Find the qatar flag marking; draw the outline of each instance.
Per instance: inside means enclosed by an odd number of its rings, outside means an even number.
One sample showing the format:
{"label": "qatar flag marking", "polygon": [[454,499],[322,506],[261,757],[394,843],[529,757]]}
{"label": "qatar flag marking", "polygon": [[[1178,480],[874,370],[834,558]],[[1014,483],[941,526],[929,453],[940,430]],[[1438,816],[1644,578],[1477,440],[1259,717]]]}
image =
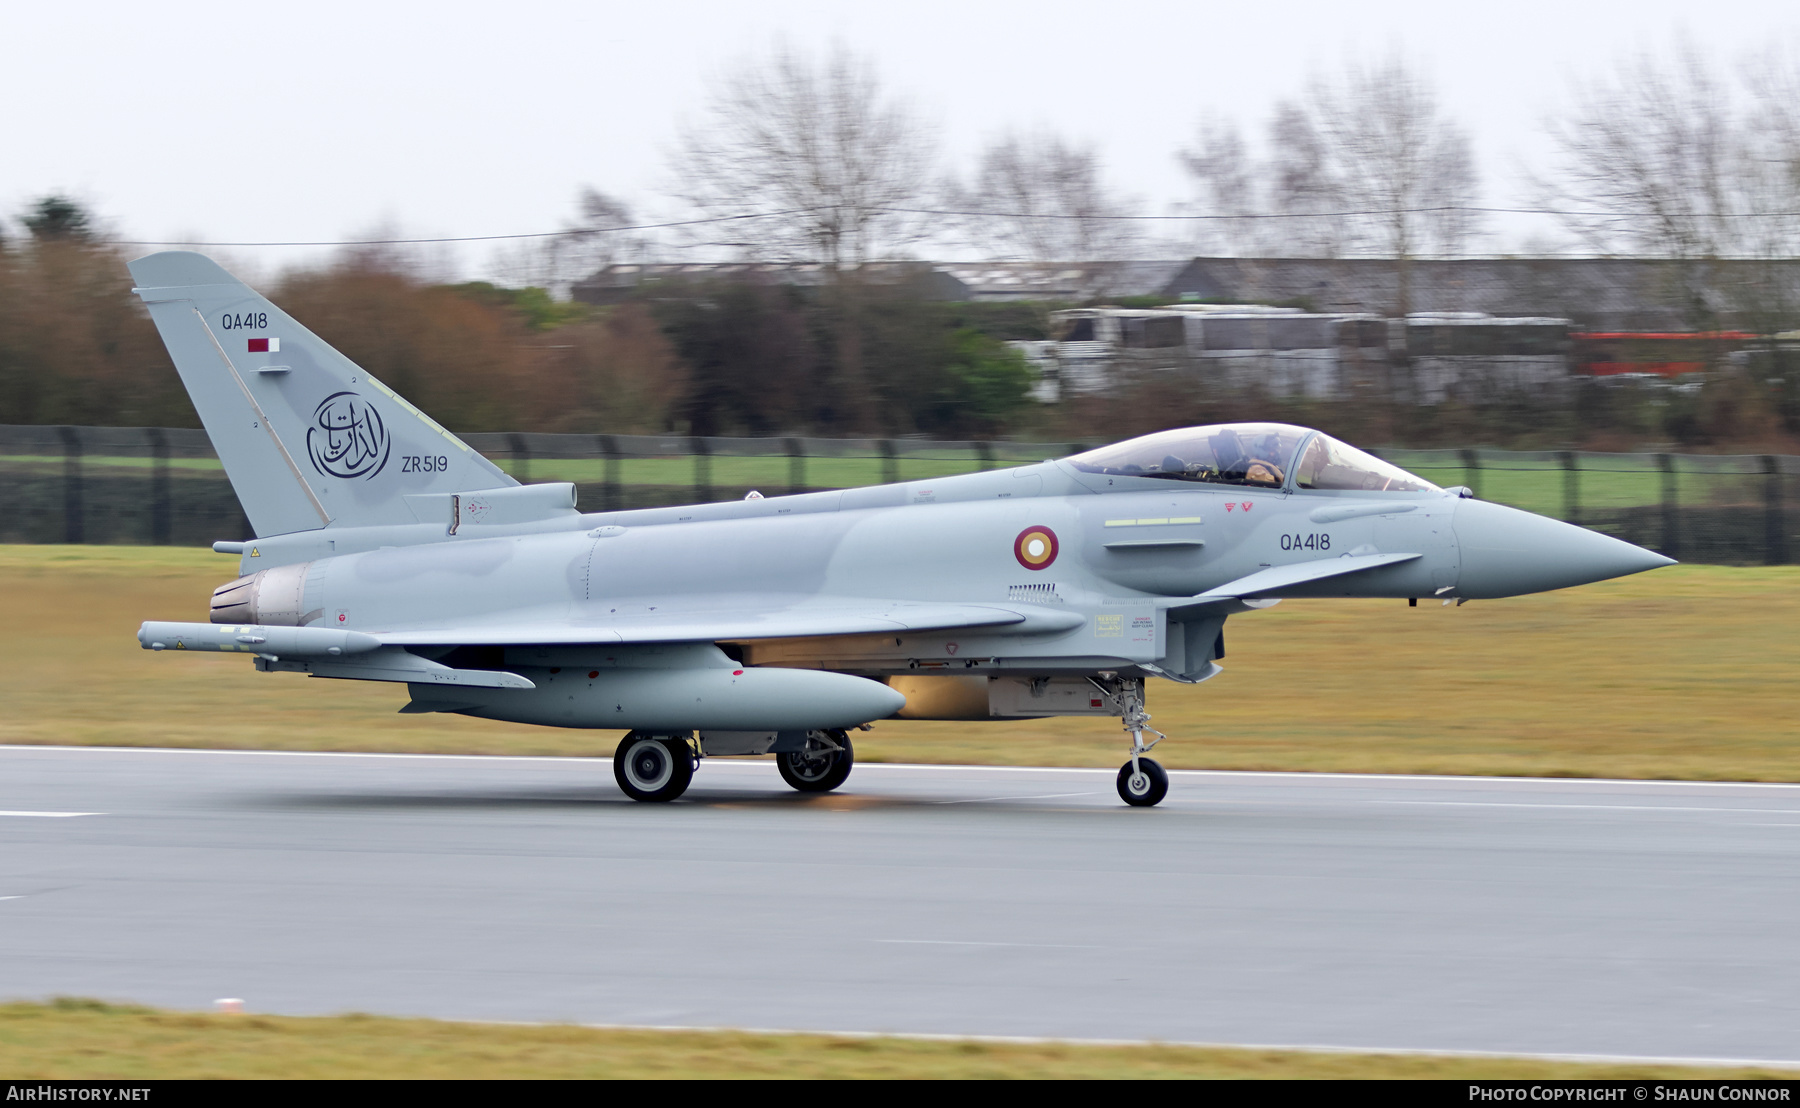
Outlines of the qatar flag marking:
{"label": "qatar flag marking", "polygon": [[249,353],[269,353],[280,352],[280,338],[252,338],[247,340],[248,344],[247,348]]}

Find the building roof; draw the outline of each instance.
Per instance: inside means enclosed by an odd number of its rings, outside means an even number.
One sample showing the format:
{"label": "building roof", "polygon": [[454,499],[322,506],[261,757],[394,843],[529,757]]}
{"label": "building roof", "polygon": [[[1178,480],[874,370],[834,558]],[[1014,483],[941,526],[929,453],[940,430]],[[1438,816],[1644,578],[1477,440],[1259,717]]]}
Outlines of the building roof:
{"label": "building roof", "polygon": [[[1419,259],[1412,262],[1409,312],[1480,312],[1498,316],[1564,317],[1589,330],[1687,330],[1716,327],[1720,320],[1785,304],[1790,312],[1800,307],[1800,261],[1767,262],[1740,260],[1685,262],[1651,259]],[[1165,290],[1175,299],[1217,300],[1302,301],[1317,310],[1400,314],[1398,268],[1393,259],[1211,258],[1192,258]]]}
{"label": "building roof", "polygon": [[[580,302],[596,304],[619,303],[649,286],[661,283],[675,286],[719,282],[759,283],[815,288],[829,283],[827,267],[817,263],[775,263],[737,262],[733,263],[694,263],[612,264],[571,286],[571,297]],[[969,300],[968,291],[932,263],[915,261],[867,263],[857,270],[862,280],[875,284],[894,285],[917,282],[928,299]]]}
{"label": "building roof", "polygon": [[[1109,297],[1160,296],[1188,263],[1181,260],[1053,263],[991,262],[971,263],[889,262],[864,264],[858,271],[864,280],[887,284],[921,280],[935,300],[1042,300],[1080,303]],[[816,263],[735,263],[614,264],[573,285],[573,299],[589,303],[615,303],[656,282],[749,281],[805,287],[823,286],[828,277],[825,267]]]}
{"label": "building roof", "polygon": [[[1495,316],[1568,318],[1582,331],[1684,331],[1730,327],[1765,332],[1787,326],[1800,310],[1800,261],[1719,260],[1690,262],[1621,258],[1412,260],[1408,312],[1477,312]],[[858,270],[864,280],[887,286],[914,282],[929,299],[993,301],[1032,300],[1085,304],[1132,297],[1164,297],[1173,302],[1298,304],[1317,312],[1400,315],[1399,268],[1392,259],[1198,257],[1190,259],[1052,263],[911,261],[871,263]],[[736,263],[612,264],[573,286],[574,299],[599,304],[619,302],[656,283],[751,281],[811,288],[825,284],[829,273],[818,263]]]}

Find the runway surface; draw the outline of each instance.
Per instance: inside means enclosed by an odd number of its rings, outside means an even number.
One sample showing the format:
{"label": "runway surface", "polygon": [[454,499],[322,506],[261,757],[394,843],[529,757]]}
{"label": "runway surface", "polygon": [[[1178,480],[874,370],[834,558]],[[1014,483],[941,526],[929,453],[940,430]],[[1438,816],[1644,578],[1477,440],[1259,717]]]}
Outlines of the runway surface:
{"label": "runway surface", "polygon": [[348,756],[0,747],[0,997],[81,995],[192,1009],[240,996],[251,1011],[303,1014],[355,1011],[457,1018],[1721,1058],[1800,1059],[1800,786],[1176,772],[1168,801],[1155,811],[1124,808],[1108,771],[859,765],[842,793],[813,798],[789,791],[768,759],[706,762],[686,800],[665,806],[631,804],[615,789],[608,760]]}

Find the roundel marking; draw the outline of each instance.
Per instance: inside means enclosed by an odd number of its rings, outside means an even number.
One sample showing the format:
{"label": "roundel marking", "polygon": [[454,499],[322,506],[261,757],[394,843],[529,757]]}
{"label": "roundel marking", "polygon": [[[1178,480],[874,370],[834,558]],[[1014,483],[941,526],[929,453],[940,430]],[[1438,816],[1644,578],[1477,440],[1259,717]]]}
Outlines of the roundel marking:
{"label": "roundel marking", "polygon": [[1032,526],[1021,532],[1014,541],[1014,554],[1019,563],[1027,569],[1035,571],[1047,568],[1055,561],[1059,548],[1057,537],[1050,528],[1043,526]]}

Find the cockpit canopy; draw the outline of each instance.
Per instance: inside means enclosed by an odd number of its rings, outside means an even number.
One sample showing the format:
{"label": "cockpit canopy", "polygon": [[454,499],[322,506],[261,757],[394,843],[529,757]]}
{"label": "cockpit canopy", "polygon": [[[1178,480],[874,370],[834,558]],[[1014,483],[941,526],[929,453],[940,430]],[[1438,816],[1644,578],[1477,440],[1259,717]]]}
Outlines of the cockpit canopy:
{"label": "cockpit canopy", "polygon": [[1165,431],[1079,454],[1067,460],[1077,468],[1090,473],[1270,488],[1387,491],[1435,491],[1438,487],[1367,453],[1315,431],[1291,425],[1271,423],[1237,423]]}

